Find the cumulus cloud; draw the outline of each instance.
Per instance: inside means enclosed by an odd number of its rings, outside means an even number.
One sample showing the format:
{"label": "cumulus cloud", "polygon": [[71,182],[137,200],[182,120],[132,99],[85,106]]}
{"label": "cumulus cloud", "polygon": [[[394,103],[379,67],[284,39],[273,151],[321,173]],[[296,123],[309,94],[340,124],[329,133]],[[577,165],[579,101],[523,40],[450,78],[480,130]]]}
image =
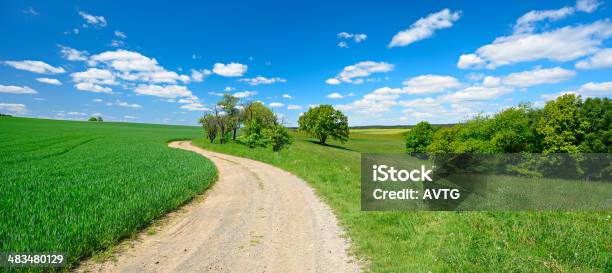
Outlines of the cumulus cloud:
{"label": "cumulus cloud", "polygon": [[56,74],[63,73],[66,71],[61,67],[54,67],[44,62],[40,61],[25,60],[23,61],[5,61],[5,65],[6,64],[16,69],[42,74]]}
{"label": "cumulus cloud", "polygon": [[372,114],[377,113],[386,112],[390,111],[390,107],[394,106],[398,104],[397,100],[402,90],[397,88],[383,87],[378,89],[377,89],[370,93],[365,95],[362,99],[357,100],[349,104],[335,105],[339,110],[346,111],[355,111],[359,113],[368,114]]}
{"label": "cumulus cloud", "polygon": [[86,61],[89,55],[87,51],[81,51],[65,46],[60,45],[60,52],[63,57],[67,60],[72,61]]}
{"label": "cumulus cloud", "polygon": [[[341,32],[336,35],[340,39],[349,39],[355,42],[356,43],[360,43],[366,40],[367,39],[367,35],[362,33],[355,33]],[[348,48],[348,42],[346,41],[340,41],[337,45],[342,48]]]}
{"label": "cumulus cloud", "polygon": [[494,69],[501,66],[517,63],[541,60],[547,60],[561,62],[569,61],[595,53],[604,40],[612,36],[612,23],[606,18],[587,25],[569,26],[537,34],[517,34],[509,36],[496,38],[493,43],[481,47],[473,54],[465,54],[460,57],[457,66],[462,69],[486,67],[490,69]]}
{"label": "cumulus cloud", "polygon": [[60,85],[62,84],[59,80],[51,78],[47,78],[41,77],[43,78],[37,78],[36,80],[40,82],[55,85]]}
{"label": "cumulus cloud", "polygon": [[374,73],[384,73],[392,71],[394,69],[394,65],[384,62],[364,61],[356,64],[344,67],[344,68],[336,77],[326,80],[327,84],[335,85],[343,82],[357,84],[364,82],[364,78],[369,76]]}
{"label": "cumulus cloud", "polygon": [[106,87],[96,84],[89,82],[82,82],[74,84],[74,87],[79,90],[84,91],[88,91],[98,93],[112,93],[112,89],[108,87]]}
{"label": "cumulus cloud", "polygon": [[269,106],[273,108],[277,108],[285,106],[283,105],[285,104],[278,102],[271,102],[273,103],[269,103]]}
{"label": "cumulus cloud", "polygon": [[152,84],[148,85],[141,84],[137,86],[134,90],[136,94],[156,96],[158,97],[169,98],[174,99],[180,97],[193,97],[193,93],[184,86],[172,85],[161,86]]}
{"label": "cumulus cloud", "polygon": [[87,24],[100,27],[104,27],[108,24],[107,23],[106,19],[102,16],[97,16],[81,11],[79,11],[79,15],[87,22]]}
{"label": "cumulus cloud", "polygon": [[291,104],[287,106],[287,109],[290,110],[299,110],[303,109],[303,107],[298,105],[293,105]]}
{"label": "cumulus cloud", "polygon": [[547,21],[554,22],[565,18],[575,13],[576,11],[590,13],[596,10],[601,3],[596,0],[578,0],[573,7],[569,6],[554,10],[534,10],[527,13],[520,17],[513,28],[515,34],[519,34],[530,33],[534,31],[538,22]]}
{"label": "cumulus cloud", "polygon": [[203,105],[200,103],[188,103],[190,104],[186,104],[179,107],[182,109],[185,109],[191,111],[209,111],[212,109],[207,108]]}
{"label": "cumulus cloud", "polygon": [[0,93],[20,94],[37,94],[37,91],[29,87],[25,86],[20,86],[4,85],[0,85]]}
{"label": "cumulus cloud", "polygon": [[89,68],[88,70],[81,72],[72,73],[71,76],[72,80],[76,83],[91,83],[101,85],[117,85],[118,83],[116,80],[115,76],[111,71],[103,69],[93,68]]}
{"label": "cumulus cloud", "polygon": [[460,18],[460,12],[452,12],[448,9],[444,9],[438,12],[430,14],[426,17],[420,19],[411,25],[411,27],[405,30],[398,32],[392,39],[388,47],[405,46],[420,40],[426,39],[432,36],[436,30],[448,28],[452,27],[453,23]]}
{"label": "cumulus cloud", "polygon": [[498,98],[506,94],[513,92],[514,90],[513,88],[506,86],[491,87],[483,86],[471,86],[453,93],[442,96],[441,99],[452,102],[473,101],[485,101]]}
{"label": "cumulus cloud", "polygon": [[567,80],[575,76],[577,74],[571,70],[567,70],[560,67],[555,67],[547,69],[538,68],[527,71],[512,73],[505,77],[504,76],[503,82],[504,84],[513,86],[522,87],[526,87],[543,84],[555,83]]}
{"label": "cumulus cloud", "polygon": [[258,76],[254,78],[247,78],[237,80],[240,82],[245,82],[253,86],[264,84],[282,83],[286,82],[286,79],[281,78],[277,77],[273,78],[267,78],[262,76]]}
{"label": "cumulus cloud", "polygon": [[293,97],[291,95],[287,94],[283,94],[282,97],[288,99],[292,99]]}
{"label": "cumulus cloud", "polygon": [[26,105],[22,104],[0,103],[0,110],[8,111],[8,112],[21,114],[27,112],[27,108]]}
{"label": "cumulus cloud", "polygon": [[461,83],[455,78],[450,76],[446,76],[434,75],[429,74],[427,75],[423,75],[411,78],[403,82],[404,87],[403,91],[408,94],[425,94],[438,93],[446,90],[460,87]]}
{"label": "cumulus cloud", "polygon": [[199,70],[192,69],[191,72],[191,79],[195,82],[202,82],[205,78],[206,77],[212,74],[212,72],[211,71],[207,69]]}
{"label": "cumulus cloud", "polygon": [[117,77],[129,81],[138,81],[152,83],[168,83],[173,84],[179,81],[187,84],[190,80],[189,76],[185,75],[180,75],[175,72],[167,70],[158,64],[158,63],[155,59],[147,57],[137,52],[120,49],[115,51],[107,51],[93,56],[88,60],[88,64],[91,66],[103,65],[116,70]]}
{"label": "cumulus cloud", "polygon": [[336,92],[329,94],[325,97],[329,98],[334,99],[339,99],[344,98],[344,96]]}
{"label": "cumulus cloud", "polygon": [[216,63],[213,68],[213,72],[218,75],[226,77],[238,77],[242,76],[247,72],[248,66],[243,64],[237,63],[232,63],[226,64],[220,63]]}
{"label": "cumulus cloud", "polygon": [[599,51],[592,56],[585,60],[580,61],[575,64],[576,69],[599,69],[608,68],[612,67],[612,48],[608,48]]}
{"label": "cumulus cloud", "polygon": [[245,98],[253,96],[257,94],[257,92],[255,91],[243,91],[241,92],[237,92],[233,94],[234,97],[241,98]]}
{"label": "cumulus cloud", "polygon": [[127,102],[120,101],[116,101],[118,102],[115,102],[115,105],[123,107],[132,108],[142,108],[142,105],[136,104],[135,103],[131,104]]}
{"label": "cumulus cloud", "polygon": [[344,41],[339,41],[341,42],[338,42],[337,46],[343,48],[348,48],[348,43]]}

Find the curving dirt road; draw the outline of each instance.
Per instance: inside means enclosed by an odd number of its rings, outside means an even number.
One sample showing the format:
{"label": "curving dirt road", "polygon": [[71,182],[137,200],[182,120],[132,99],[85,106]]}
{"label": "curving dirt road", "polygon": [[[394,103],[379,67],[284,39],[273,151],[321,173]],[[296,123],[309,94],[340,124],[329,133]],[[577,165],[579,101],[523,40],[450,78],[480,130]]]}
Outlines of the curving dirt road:
{"label": "curving dirt road", "polygon": [[204,201],[185,206],[185,212],[168,220],[155,235],[143,235],[129,247],[125,247],[114,260],[99,264],[89,261],[76,271],[99,272],[360,272],[357,262],[347,254],[348,242],[342,238],[343,233],[329,207],[318,199],[311,188],[302,180],[287,172],[267,164],[243,158],[208,151],[191,145],[190,141],[176,141],[169,144],[170,147],[196,152],[210,159],[218,167],[219,179],[208,192]]}

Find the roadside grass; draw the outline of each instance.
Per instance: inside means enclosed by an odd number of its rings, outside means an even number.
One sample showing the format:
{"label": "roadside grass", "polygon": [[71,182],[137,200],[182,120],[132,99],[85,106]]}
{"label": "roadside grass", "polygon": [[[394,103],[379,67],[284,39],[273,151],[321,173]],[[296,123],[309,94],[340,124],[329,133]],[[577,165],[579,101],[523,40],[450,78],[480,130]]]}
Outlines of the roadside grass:
{"label": "roadside grass", "polygon": [[177,139],[188,139],[201,136],[201,129],[197,127],[104,122],[100,123],[0,117],[0,205],[0,252],[30,252],[52,251],[65,252],[68,256],[68,266],[75,265],[81,258],[91,256],[113,246],[121,239],[132,236],[155,219],[179,206],[205,190],[216,177],[216,170],[212,162],[196,154],[169,148],[166,142]]}
{"label": "roadside grass", "polygon": [[[293,144],[277,153],[265,148],[250,149],[240,144],[231,142],[223,145],[211,144],[204,138],[195,139],[193,143],[206,149],[249,158],[272,164],[291,172],[302,178],[315,188],[319,196],[332,207],[354,244],[353,252],[358,256],[369,260],[369,271],[378,272],[610,272],[612,268],[612,212],[376,212],[360,212],[360,152],[395,153],[404,151],[403,138],[400,134],[372,134],[352,133],[350,141],[342,144],[333,141],[326,145],[315,144],[312,139],[293,132],[295,139]],[[587,199],[590,193],[584,193]]]}

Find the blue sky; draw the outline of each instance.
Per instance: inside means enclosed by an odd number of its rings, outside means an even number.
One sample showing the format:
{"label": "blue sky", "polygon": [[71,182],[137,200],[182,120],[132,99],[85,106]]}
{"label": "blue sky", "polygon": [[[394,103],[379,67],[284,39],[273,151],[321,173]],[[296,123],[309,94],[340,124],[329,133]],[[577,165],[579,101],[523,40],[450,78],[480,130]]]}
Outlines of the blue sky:
{"label": "blue sky", "polygon": [[0,45],[0,112],[24,116],[83,120],[92,115],[101,115],[105,120],[195,125],[204,110],[212,108],[222,93],[236,94],[245,100],[259,100],[273,108],[287,125],[294,126],[299,115],[313,105],[329,103],[347,113],[351,125],[386,124],[414,124],[422,120],[438,123],[458,122],[479,113],[491,113],[527,100],[538,106],[562,93],[571,92],[586,96],[610,97],[612,93],[612,26],[610,5],[607,1],[581,0],[577,1],[526,1],[501,3],[497,1],[393,1],[260,1],[226,1],[183,3],[172,1],[93,1],[53,3],[49,1],[0,1],[0,34],[5,38]]}

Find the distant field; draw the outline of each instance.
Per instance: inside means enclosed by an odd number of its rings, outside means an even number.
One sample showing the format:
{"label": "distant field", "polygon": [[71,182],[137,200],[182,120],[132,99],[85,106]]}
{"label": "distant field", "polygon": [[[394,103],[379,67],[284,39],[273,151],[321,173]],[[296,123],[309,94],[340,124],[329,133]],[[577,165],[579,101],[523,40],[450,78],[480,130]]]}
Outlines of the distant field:
{"label": "distant field", "polygon": [[401,129],[351,129],[350,131],[351,133],[360,134],[365,134],[384,135],[397,135],[405,133],[409,131],[411,129],[403,129],[399,128]]}
{"label": "distant field", "polygon": [[157,217],[175,208],[206,189],[216,176],[216,170],[211,162],[198,154],[167,148],[168,140],[202,137],[202,130],[196,127],[117,123],[80,122],[0,117],[0,204],[0,251],[62,251],[68,254],[70,263],[112,245],[123,237],[131,235]]}
{"label": "distant field", "polygon": [[356,254],[370,258],[372,272],[388,272],[609,272],[612,267],[612,212],[548,212],[544,213],[526,212],[507,213],[493,212],[360,212],[360,152],[392,153],[402,152],[404,148],[402,135],[383,132],[376,134],[353,133],[349,142],[342,144],[332,141],[325,146],[314,143],[312,139],[294,133],[295,143],[278,153],[262,148],[250,149],[234,142],[223,145],[209,143],[203,139],[197,139],[194,143],[208,149],[258,160],[278,166],[301,177],[314,187],[319,195],[332,207],[354,243]]}

